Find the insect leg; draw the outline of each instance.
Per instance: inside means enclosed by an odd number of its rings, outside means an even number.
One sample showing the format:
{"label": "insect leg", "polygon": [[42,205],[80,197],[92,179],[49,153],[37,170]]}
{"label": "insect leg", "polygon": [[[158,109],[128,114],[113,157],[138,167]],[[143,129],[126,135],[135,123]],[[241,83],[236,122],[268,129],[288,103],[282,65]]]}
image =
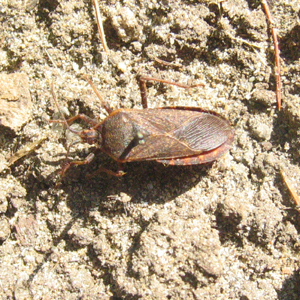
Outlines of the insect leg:
{"label": "insect leg", "polygon": [[83,114],[79,114],[72,117],[68,119],[67,120],[61,111],[58,102],[56,98],[56,95],[54,91],[53,83],[51,83],[50,88],[51,93],[56,106],[58,110],[61,114],[62,118],[62,120],[50,120],[51,123],[63,123],[68,127],[66,128],[70,129],[69,125],[73,123],[75,120],[80,119],[92,126],[94,126],[98,125],[99,122],[95,120],[90,118],[87,116]]}
{"label": "insect leg", "polygon": [[142,101],[142,105],[144,109],[148,107],[147,100],[147,94],[146,81],[153,81],[162,83],[167,84],[174,85],[179,87],[188,89],[201,86],[205,86],[202,83],[193,85],[186,85],[174,82],[167,80],[157,78],[153,77],[144,76],[140,76],[138,77],[140,89]]}
{"label": "insect leg", "polygon": [[145,110],[148,106],[147,99],[147,93],[146,80],[142,79],[145,77],[139,77],[139,84],[141,96],[142,104],[142,105]]}
{"label": "insect leg", "polygon": [[94,153],[90,153],[83,161],[73,161],[67,162],[63,165],[60,173],[61,177],[64,177],[65,174],[68,169],[73,165],[83,165],[88,164],[93,160],[95,156]]}
{"label": "insect leg", "polygon": [[89,174],[85,177],[90,178],[91,178],[99,174],[99,173],[103,173],[103,172],[109,175],[117,177],[121,177],[125,175],[126,174],[122,169],[120,164],[119,163],[119,167],[117,171],[115,172],[111,170],[107,169],[103,167],[99,167],[98,170],[97,170],[91,174]]}
{"label": "insect leg", "polygon": [[94,126],[98,125],[99,121],[96,120],[89,117],[84,114],[80,114],[76,115],[66,120],[69,125],[73,123],[75,120],[79,119],[92,126]]}
{"label": "insect leg", "polygon": [[[95,156],[95,154],[94,153],[90,153],[84,160],[80,161],[71,161],[67,162],[63,165],[60,173],[61,177],[64,177],[65,174],[68,169],[73,165],[83,165],[91,163]],[[110,175],[118,177],[125,175],[125,173],[122,169],[122,164],[120,163],[118,163],[118,171],[116,172],[113,171],[105,168],[103,167],[99,167],[98,170],[97,170],[91,174],[87,175],[88,178],[92,178],[93,177],[99,173],[104,172]]]}
{"label": "insect leg", "polygon": [[75,121],[78,119],[80,119],[86,123],[92,126],[95,126],[99,124],[100,123],[96,120],[89,117],[84,114],[79,114],[65,120],[51,120],[48,122],[55,123],[61,123],[70,125]]}

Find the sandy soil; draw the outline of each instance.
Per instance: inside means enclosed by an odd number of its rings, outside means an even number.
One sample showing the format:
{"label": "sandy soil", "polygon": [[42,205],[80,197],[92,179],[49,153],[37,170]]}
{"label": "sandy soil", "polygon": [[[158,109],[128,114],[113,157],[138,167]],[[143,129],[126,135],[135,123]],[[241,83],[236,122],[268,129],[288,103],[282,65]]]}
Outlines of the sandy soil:
{"label": "sandy soil", "polygon": [[[279,172],[282,168],[300,194],[300,143],[299,134],[300,112],[300,1],[275,1],[271,8],[279,31],[282,63],[283,108],[280,112],[276,109],[272,38],[259,0],[200,1],[185,0],[145,1],[101,1],[100,5],[110,53],[106,55],[100,42],[91,1],[84,0],[60,1],[47,0],[13,1],[0,0],[1,33],[0,64],[1,71],[0,90],[1,99],[0,156],[0,299],[299,299],[300,290],[299,259],[300,243],[299,238],[300,216]],[[87,177],[101,165],[116,171],[116,163],[102,153],[89,165],[72,168],[61,182],[58,174],[68,146],[74,137],[58,124],[48,123],[52,119],[59,117],[49,88],[53,81],[59,103],[63,111],[71,116],[81,112],[93,118],[104,119],[106,114],[88,83],[81,76],[85,74],[90,75],[102,95],[113,108],[142,108],[136,74],[145,74],[188,84],[201,83],[205,86],[190,90],[150,83],[148,100],[151,107],[176,105],[200,107],[217,112],[229,120],[235,130],[235,140],[229,153],[213,164],[193,167],[168,167],[155,162],[127,163],[125,177],[115,178],[102,173],[91,179]],[[71,148],[70,157],[82,160],[93,150],[92,146],[80,143]],[[161,64],[157,59],[168,61],[168,65]]]}

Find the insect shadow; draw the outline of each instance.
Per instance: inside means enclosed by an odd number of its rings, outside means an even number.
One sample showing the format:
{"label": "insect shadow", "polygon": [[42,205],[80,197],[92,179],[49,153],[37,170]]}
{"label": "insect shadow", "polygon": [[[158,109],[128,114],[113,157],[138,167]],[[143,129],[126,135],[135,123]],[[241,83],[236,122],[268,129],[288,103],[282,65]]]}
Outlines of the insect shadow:
{"label": "insect shadow", "polygon": [[[130,205],[134,204],[147,203],[147,205],[162,204],[173,200],[196,186],[201,179],[206,176],[211,164],[189,166],[182,168],[175,166],[166,166],[153,161],[141,162],[136,162],[126,165],[126,175],[119,178],[116,177],[99,174],[91,178],[86,177],[93,167],[97,168],[98,161],[103,165],[105,159],[103,155],[99,155],[91,165],[85,166],[81,166],[72,171],[72,176],[65,177],[61,186],[66,193],[68,205],[75,210],[79,209],[88,210],[95,208],[105,211],[108,214],[124,213],[124,204],[122,201],[111,201],[111,199],[124,193],[129,197]],[[111,161],[108,165],[113,165]]]}

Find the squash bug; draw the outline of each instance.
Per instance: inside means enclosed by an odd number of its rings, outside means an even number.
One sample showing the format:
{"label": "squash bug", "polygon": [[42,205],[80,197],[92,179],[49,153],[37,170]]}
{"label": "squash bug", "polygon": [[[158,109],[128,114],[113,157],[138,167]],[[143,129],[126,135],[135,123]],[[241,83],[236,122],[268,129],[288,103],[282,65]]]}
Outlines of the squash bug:
{"label": "squash bug", "polygon": [[[90,79],[86,78],[101,101],[103,106],[109,115],[101,122],[90,118],[83,114],[79,114],[67,120],[66,119],[53,121],[64,123],[70,131],[80,136],[82,142],[92,144],[118,162],[120,169],[116,172],[102,168],[96,172],[104,172],[116,176],[121,176],[125,174],[121,169],[121,165],[128,162],[153,160],[168,165],[189,165],[202,164],[214,161],[228,151],[233,141],[234,132],[228,121],[216,113],[203,110],[197,107],[188,107],[176,106],[156,108],[147,108],[146,81],[156,81],[175,85],[186,88],[198,86],[187,86],[150,77],[140,77],[140,85],[143,109],[118,109],[114,111],[104,101]],[[89,164],[96,154],[91,153],[82,161],[69,161],[62,166],[61,176],[73,165]],[[80,131],[72,129],[68,126],[77,119],[80,119],[92,127]],[[58,106],[52,86],[51,91],[56,104]]]}

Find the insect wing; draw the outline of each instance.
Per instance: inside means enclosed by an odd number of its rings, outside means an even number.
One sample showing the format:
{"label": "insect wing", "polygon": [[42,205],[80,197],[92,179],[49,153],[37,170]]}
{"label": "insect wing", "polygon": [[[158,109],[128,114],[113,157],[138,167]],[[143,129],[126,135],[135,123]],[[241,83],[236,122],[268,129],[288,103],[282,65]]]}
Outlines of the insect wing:
{"label": "insect wing", "polygon": [[[228,138],[232,134],[232,130],[228,122],[222,118],[216,115],[195,110],[181,109],[158,109],[135,111],[135,123],[137,130],[144,138],[144,144],[134,146],[126,156],[125,161],[150,160],[156,160],[161,162],[165,162],[165,160],[186,158],[198,156],[203,153],[207,153],[215,150],[228,142]],[[192,164],[179,162],[174,164]],[[193,164],[207,162],[197,162],[194,160]],[[212,157],[209,161],[214,160]]]}
{"label": "insect wing", "polygon": [[227,141],[229,135],[231,131],[231,129],[227,121],[221,118],[211,114],[207,113],[195,113],[195,116],[188,119],[177,129],[171,133],[177,140],[185,144],[191,151],[200,153],[209,151],[217,148]]}

